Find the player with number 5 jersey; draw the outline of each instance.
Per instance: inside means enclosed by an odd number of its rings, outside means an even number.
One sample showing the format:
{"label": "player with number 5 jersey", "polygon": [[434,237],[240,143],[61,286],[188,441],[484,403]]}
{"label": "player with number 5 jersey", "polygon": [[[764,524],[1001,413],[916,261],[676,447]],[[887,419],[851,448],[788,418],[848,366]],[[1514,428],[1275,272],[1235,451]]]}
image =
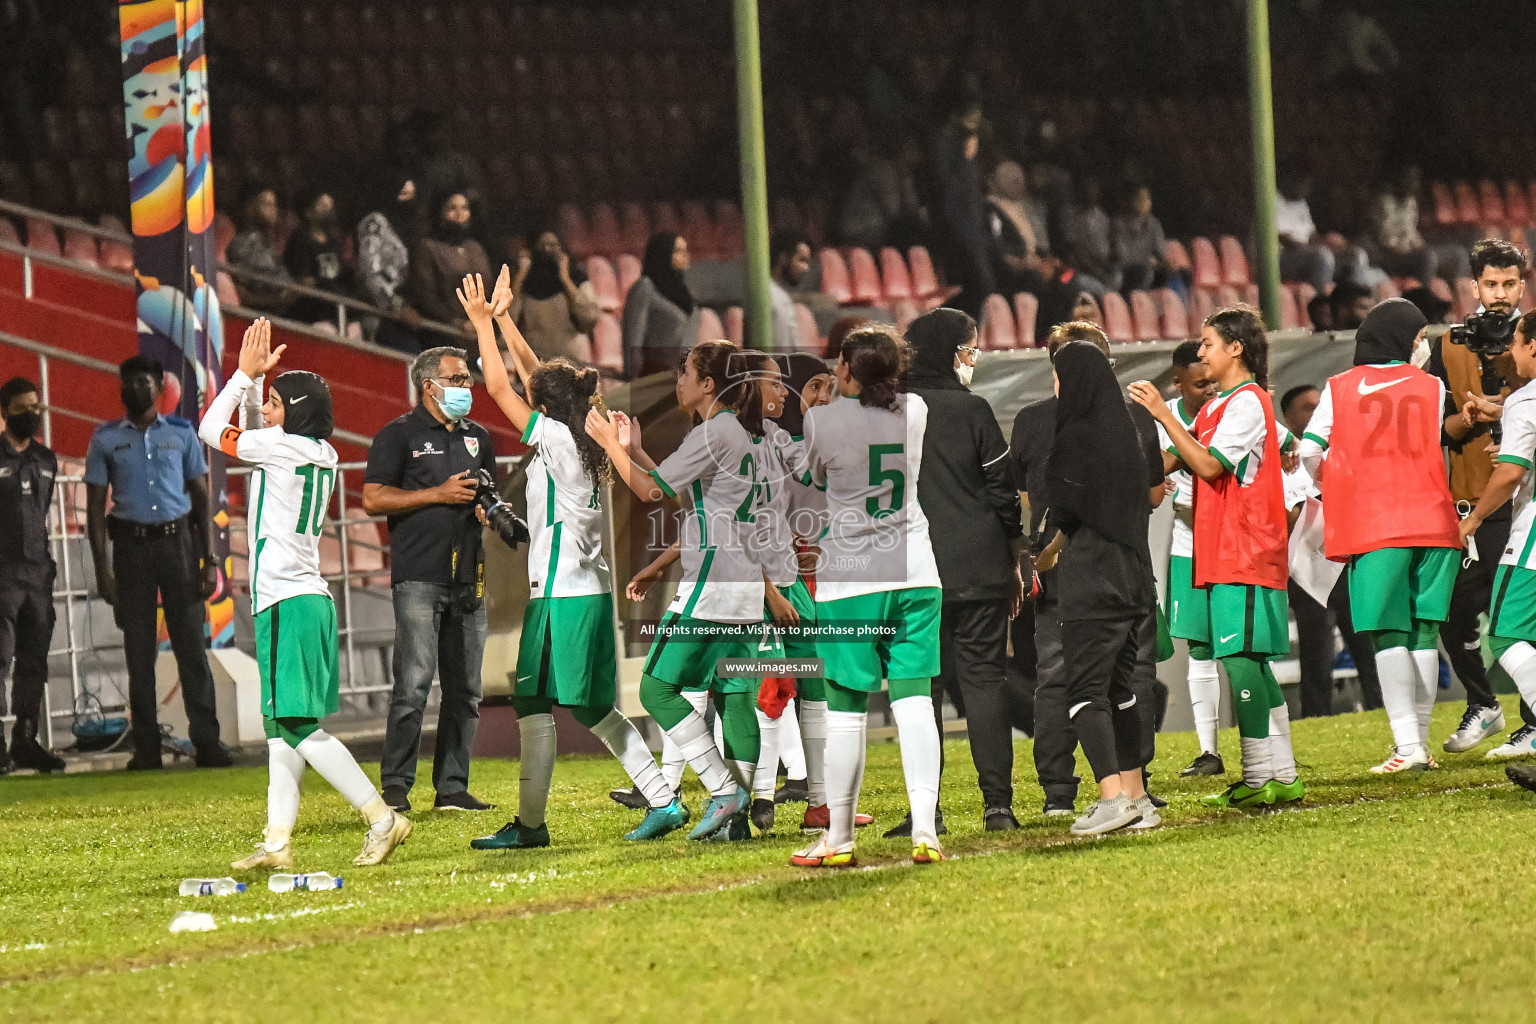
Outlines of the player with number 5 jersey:
{"label": "player with number 5 jersey", "polygon": [[[269,749],[268,824],[263,841],[250,856],[233,863],[236,870],[287,869],[294,865],[291,843],[306,762],[337,789],[369,824],[357,865],[381,864],[411,832],[411,822],[390,809],[344,745],[319,727],[319,719],[339,709],[338,643],[334,602],[320,568],[319,546],[338,472],[338,455],[326,439],[335,430],[329,389],[322,377],[306,371],[289,371],[274,379],[264,404],[261,400],[262,382],[277,364],[284,347],[271,351],[269,322],[259,318],[244,334],[238,367],[201,421],[198,434],[204,442],[256,467],[248,489],[251,605],[254,614],[262,713]],[[229,425],[238,408],[247,429]]]}
{"label": "player with number 5 jersey", "polygon": [[1438,687],[1439,665],[1436,636],[1449,611],[1461,555],[1457,520],[1441,447],[1444,389],[1442,381],[1408,363],[1415,345],[1425,332],[1427,320],[1415,306],[1401,298],[1377,304],[1357,331],[1353,368],[1329,379],[1302,441],[1302,456],[1314,478],[1320,477],[1325,519],[1325,551],[1330,559],[1347,562],[1351,612],[1356,631],[1370,632],[1395,749],[1385,762],[1370,769],[1378,775],[1435,767],[1429,752],[1429,723]]}

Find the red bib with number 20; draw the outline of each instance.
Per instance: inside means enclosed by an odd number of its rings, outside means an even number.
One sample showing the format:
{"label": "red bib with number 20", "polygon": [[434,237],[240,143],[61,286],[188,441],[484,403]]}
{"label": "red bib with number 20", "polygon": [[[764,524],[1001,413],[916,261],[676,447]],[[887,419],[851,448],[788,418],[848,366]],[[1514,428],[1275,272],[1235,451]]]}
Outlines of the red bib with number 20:
{"label": "red bib with number 20", "polygon": [[1321,484],[1325,521],[1325,551],[1328,558],[1341,562],[1354,555],[1386,548],[1460,547],[1458,525],[1440,442],[1442,416],[1440,382],[1417,367],[1401,364],[1383,366],[1358,366],[1329,379],[1333,424]]}

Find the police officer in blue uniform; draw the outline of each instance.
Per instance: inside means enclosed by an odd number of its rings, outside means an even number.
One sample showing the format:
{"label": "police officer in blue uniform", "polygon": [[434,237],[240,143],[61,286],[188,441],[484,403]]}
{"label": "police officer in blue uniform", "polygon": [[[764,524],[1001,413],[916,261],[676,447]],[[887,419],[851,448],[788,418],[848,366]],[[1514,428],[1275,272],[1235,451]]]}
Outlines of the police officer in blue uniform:
{"label": "police officer in blue uniform", "polygon": [[34,439],[41,423],[41,404],[37,388],[31,381],[17,377],[0,386],[0,412],[4,417],[4,430],[0,434],[0,700],[3,704],[5,676],[14,667],[10,708],[15,717],[9,753],[0,731],[0,775],[18,767],[48,772],[62,770],[66,764],[37,740],[55,615],[52,591],[55,575],[47,522],[58,467],[55,453]]}
{"label": "police officer in blue uniform", "polygon": [[[176,659],[189,730],[199,767],[226,767],[232,762],[220,744],[213,680],[206,653],[204,601],[215,592],[218,565],[212,552],[208,469],[194,425],[181,417],[158,414],[164,375],[160,362],[138,354],[120,364],[121,395],[126,417],[101,424],[91,438],[86,465],[88,528],[99,594],[113,609],[124,639],[134,750],[129,770],[159,769],[162,765],[155,682],[157,592]],[[110,515],[105,512],[109,487],[115,504]]]}

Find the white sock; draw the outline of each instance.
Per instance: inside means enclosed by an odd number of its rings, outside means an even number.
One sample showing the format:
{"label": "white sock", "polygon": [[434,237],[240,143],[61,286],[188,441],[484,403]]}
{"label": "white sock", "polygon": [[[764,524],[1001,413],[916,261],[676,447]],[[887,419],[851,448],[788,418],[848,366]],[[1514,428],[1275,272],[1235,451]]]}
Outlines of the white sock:
{"label": "white sock", "polygon": [[829,809],[829,827],[825,837],[829,846],[840,847],[854,842],[854,820],[865,763],[867,712],[846,712],[826,711],[824,721],[826,736],[824,745],[826,802]]}
{"label": "white sock", "polygon": [[702,716],[695,712],[690,714],[674,728],[667,731],[684,759],[694,770],[703,785],[712,796],[727,796],[735,791],[737,784],[726,764]]}
{"label": "white sock", "polygon": [[1251,788],[1259,788],[1274,777],[1271,757],[1272,743],[1270,737],[1258,738],[1240,737],[1243,782]]}
{"label": "white sock", "polygon": [[[736,760],[728,760],[726,764],[735,783],[735,785],[750,792],[755,780],[755,775],[757,766],[755,762],[751,762]],[[711,794],[714,795],[730,795],[726,794]]]}
{"label": "white sock", "polygon": [[377,814],[377,808],[366,810],[371,805],[384,806],[378,792],[343,743],[323,730],[317,730],[298,744],[296,750],[353,808],[364,811],[371,827],[391,819],[392,815],[386,806],[382,815]]}
{"label": "white sock", "polygon": [[542,713],[518,717],[521,744],[518,818],[525,826],[536,827],[545,823],[547,805],[557,747],[556,727],[551,713]]}
{"label": "white sock", "polygon": [[797,700],[791,699],[787,704],[779,720],[780,725],[778,739],[778,756],[786,771],[786,777],[790,780],[804,780],[807,776],[807,766],[803,749],[800,723],[797,713]]}
{"label": "white sock", "polygon": [[1270,760],[1270,769],[1275,780],[1287,784],[1294,782],[1297,777],[1297,770],[1292,747],[1288,706],[1284,703],[1270,710],[1270,734],[1269,738]]}
{"label": "white sock", "polygon": [[829,734],[828,706],[826,701],[801,701],[802,719],[801,725],[802,746],[805,760],[805,776],[808,793],[807,806],[814,807],[828,803],[828,787],[826,769],[826,750]]}
{"label": "white sock", "polygon": [[1514,682],[1520,694],[1529,705],[1536,707],[1536,647],[1527,642],[1522,641],[1513,645],[1500,656],[1499,661]]}
{"label": "white sock", "polygon": [[771,718],[759,708],[755,708],[760,734],[760,756],[749,788],[754,798],[772,800],[776,784],[779,755],[778,749],[783,720],[791,713],[786,709],[779,719]]}
{"label": "white sock", "polygon": [[[670,793],[676,793],[680,787],[687,760],[669,735],[664,733],[663,738],[661,770]],[[708,691],[683,691],[682,695],[702,718],[708,699]]]}
{"label": "white sock", "polygon": [[268,852],[275,852],[289,843],[299,807],[302,781],[305,769],[304,757],[280,738],[268,738],[269,752],[268,824],[266,828],[264,846]]}
{"label": "white sock", "polygon": [[675,787],[669,785],[638,729],[625,715],[614,709],[590,730],[618,760],[652,808],[663,807],[670,803]]}
{"label": "white sock", "polygon": [[1439,654],[1436,648],[1411,652],[1417,675],[1416,708],[1421,742],[1428,748],[1431,718],[1438,693],[1439,675]]}
{"label": "white sock", "polygon": [[1409,651],[1401,646],[1376,652],[1375,656],[1384,707],[1388,715],[1396,751],[1406,756],[1415,752],[1421,743],[1417,704],[1418,690],[1418,674]]}
{"label": "white sock", "polygon": [[914,843],[922,841],[937,842],[935,821],[940,775],[941,750],[939,733],[934,718],[933,699],[927,696],[914,696],[892,701],[891,710],[896,722],[903,766],[913,823],[912,836]]}
{"label": "white sock", "polygon": [[1188,666],[1188,682],[1193,718],[1202,753],[1218,754],[1218,740],[1220,696],[1221,685],[1216,661],[1190,659]]}

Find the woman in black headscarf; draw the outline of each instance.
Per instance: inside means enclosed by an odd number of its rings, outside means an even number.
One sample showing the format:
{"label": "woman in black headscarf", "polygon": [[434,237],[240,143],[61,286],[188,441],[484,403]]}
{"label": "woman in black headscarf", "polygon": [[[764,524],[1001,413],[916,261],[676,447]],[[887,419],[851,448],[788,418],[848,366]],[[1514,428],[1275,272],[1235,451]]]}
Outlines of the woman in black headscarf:
{"label": "woman in black headscarf", "polygon": [[572,261],[556,231],[546,228],[535,235],[532,251],[521,257],[512,285],[514,298],[508,313],[541,361],[561,356],[580,362],[587,362],[587,355],[578,345],[578,336],[591,333],[601,314],[596,294],[579,263]]}
{"label": "woman in black headscarf", "polygon": [[420,351],[421,345],[413,329],[421,320],[420,314],[406,301],[405,294],[410,262],[410,250],[420,235],[416,184],[403,169],[385,167],[376,172],[368,210],[357,226],[357,281],[364,296],[375,306],[401,319],[380,318],[374,337],[378,344],[412,354]]}
{"label": "woman in black headscarf", "polygon": [[1047,468],[1049,494],[1048,533],[1058,529],[1067,539],[1060,559],[1059,610],[1067,659],[1069,714],[1100,789],[1101,799],[1071,827],[1075,834],[1098,835],[1157,817],[1142,780],[1144,725],[1131,684],[1142,626],[1155,610],[1155,589],[1147,537],[1150,481],[1140,439],[1107,357],[1091,342],[1071,342],[1057,351],[1053,364],[1058,390],[1057,431]]}
{"label": "woman in black headscarf", "polygon": [[669,232],[658,232],[648,240],[642,264],[642,275],[630,289],[626,297],[623,315],[623,333],[626,375],[632,378],[665,370],[675,369],[681,356],[698,342],[699,308],[683,276],[691,262],[685,238]]}

